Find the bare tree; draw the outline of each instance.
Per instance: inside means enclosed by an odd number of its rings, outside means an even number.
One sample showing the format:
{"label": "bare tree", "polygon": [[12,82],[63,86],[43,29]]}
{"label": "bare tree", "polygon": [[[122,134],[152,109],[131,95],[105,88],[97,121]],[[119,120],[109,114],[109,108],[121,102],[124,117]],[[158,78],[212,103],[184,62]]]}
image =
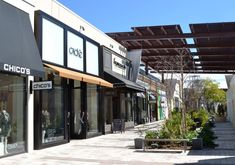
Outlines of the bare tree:
{"label": "bare tree", "polygon": [[[187,100],[184,99],[184,83],[187,78],[187,73],[189,70],[189,65],[193,65],[192,58],[189,53],[188,49],[176,49],[177,55],[173,56],[158,56],[156,59],[160,62],[157,62],[155,67],[153,68],[155,69],[160,73],[166,74],[167,76],[170,75],[170,80],[173,80],[174,76],[178,78],[180,81],[179,94],[181,106],[180,107],[182,115],[182,132],[184,136],[186,133],[186,107],[185,107]],[[169,91],[171,92],[168,92],[167,97],[170,101],[171,97],[173,91]],[[167,89],[168,88],[173,84],[167,83],[165,83]],[[171,104],[170,106],[170,110],[172,110]]]}

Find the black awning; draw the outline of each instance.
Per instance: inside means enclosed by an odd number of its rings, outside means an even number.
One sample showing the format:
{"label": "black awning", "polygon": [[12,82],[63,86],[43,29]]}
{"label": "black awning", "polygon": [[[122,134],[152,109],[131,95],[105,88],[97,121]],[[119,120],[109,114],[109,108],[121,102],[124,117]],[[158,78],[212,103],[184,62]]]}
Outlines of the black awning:
{"label": "black awning", "polygon": [[139,91],[144,92],[145,90],[146,89],[136,83],[126,79],[122,77],[118,74],[113,73],[105,71],[104,74],[105,80],[106,80],[112,83],[115,89],[116,88],[128,88],[135,91]]}
{"label": "black awning", "polygon": [[42,62],[32,29],[29,17],[29,15],[21,10],[16,8],[9,4],[3,1],[0,1],[0,70],[10,72],[27,75],[40,76],[40,77],[44,75],[44,70]]}

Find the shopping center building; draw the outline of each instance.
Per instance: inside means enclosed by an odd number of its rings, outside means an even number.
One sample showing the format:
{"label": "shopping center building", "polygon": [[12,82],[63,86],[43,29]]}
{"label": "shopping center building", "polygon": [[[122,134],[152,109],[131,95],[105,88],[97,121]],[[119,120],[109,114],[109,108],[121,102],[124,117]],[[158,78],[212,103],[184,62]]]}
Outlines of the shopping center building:
{"label": "shopping center building", "polygon": [[[111,132],[113,119],[118,118],[124,119],[126,128],[134,126],[133,107],[134,95],[138,92],[144,91],[144,88],[137,84],[136,82],[140,60],[141,52],[127,52],[126,48],[89,23],[55,0],[38,1],[34,0],[5,0],[0,2],[0,19],[1,23],[0,28],[0,51],[1,55],[0,62],[0,108],[1,112],[0,117],[0,157],[13,155],[19,153],[30,152],[35,149],[40,149],[66,143],[73,139],[87,138]],[[135,61],[128,57],[130,53],[135,53],[140,57]]]}

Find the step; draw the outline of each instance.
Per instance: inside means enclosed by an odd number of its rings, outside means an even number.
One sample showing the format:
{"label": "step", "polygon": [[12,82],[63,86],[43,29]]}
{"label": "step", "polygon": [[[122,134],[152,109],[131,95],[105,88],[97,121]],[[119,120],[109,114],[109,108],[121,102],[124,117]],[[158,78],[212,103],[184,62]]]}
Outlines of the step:
{"label": "step", "polygon": [[215,142],[218,141],[234,141],[235,143],[235,138],[218,138],[214,140]]}

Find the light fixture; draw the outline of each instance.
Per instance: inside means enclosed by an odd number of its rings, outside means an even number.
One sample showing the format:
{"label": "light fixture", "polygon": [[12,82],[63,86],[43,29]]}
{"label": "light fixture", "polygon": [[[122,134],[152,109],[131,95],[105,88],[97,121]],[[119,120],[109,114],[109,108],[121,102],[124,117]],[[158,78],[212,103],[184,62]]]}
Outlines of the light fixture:
{"label": "light fixture", "polygon": [[82,31],[86,31],[85,30],[84,26],[80,25],[80,32]]}

